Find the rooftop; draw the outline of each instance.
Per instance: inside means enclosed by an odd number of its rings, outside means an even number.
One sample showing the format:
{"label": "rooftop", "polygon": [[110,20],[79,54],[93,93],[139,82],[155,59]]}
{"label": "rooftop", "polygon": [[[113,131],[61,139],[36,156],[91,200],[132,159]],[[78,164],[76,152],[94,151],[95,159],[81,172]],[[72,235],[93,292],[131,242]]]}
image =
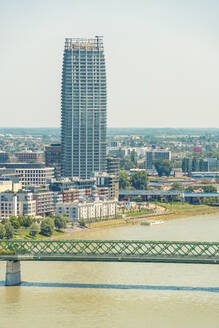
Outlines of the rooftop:
{"label": "rooftop", "polygon": [[81,38],[66,38],[65,41],[65,49],[70,50],[74,49],[93,50],[103,50],[103,37],[101,36],[94,36],[96,37],[91,39]]}

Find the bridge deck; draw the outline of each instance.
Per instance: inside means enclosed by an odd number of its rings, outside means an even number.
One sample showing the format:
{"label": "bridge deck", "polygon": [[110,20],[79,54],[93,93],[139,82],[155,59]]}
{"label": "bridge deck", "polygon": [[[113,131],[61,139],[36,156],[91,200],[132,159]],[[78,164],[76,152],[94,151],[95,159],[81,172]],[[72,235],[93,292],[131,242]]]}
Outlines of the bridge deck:
{"label": "bridge deck", "polygon": [[215,264],[219,264],[219,242],[202,242],[180,241],[166,241],[112,240],[68,240],[64,241],[46,240],[31,241],[25,240],[0,240],[0,260],[4,261],[9,260],[32,261],[89,261],[128,262],[151,262],[174,263],[192,263]]}
{"label": "bridge deck", "polygon": [[60,255],[42,255],[41,256],[31,255],[27,256],[23,255],[14,255],[0,256],[0,261],[6,261],[10,260],[15,261],[80,261],[85,262],[83,261],[90,262],[129,262],[150,263],[167,263],[202,264],[219,264],[219,257],[215,258],[201,257],[172,257],[168,256],[168,257],[157,256],[151,257],[153,256],[118,256],[86,256]]}

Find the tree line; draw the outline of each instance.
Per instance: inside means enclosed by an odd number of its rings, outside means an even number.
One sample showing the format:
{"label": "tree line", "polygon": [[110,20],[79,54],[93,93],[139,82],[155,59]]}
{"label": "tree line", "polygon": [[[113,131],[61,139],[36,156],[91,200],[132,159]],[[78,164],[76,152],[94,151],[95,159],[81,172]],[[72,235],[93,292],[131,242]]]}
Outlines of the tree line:
{"label": "tree line", "polygon": [[42,222],[38,219],[27,216],[20,217],[12,216],[8,219],[2,219],[0,226],[0,239],[12,239],[14,236],[16,231],[24,229],[29,231],[30,236],[34,237],[38,234],[49,237],[53,234],[55,229],[60,230],[66,228],[67,222],[68,222],[68,218],[64,216],[60,215],[52,215],[42,220]]}

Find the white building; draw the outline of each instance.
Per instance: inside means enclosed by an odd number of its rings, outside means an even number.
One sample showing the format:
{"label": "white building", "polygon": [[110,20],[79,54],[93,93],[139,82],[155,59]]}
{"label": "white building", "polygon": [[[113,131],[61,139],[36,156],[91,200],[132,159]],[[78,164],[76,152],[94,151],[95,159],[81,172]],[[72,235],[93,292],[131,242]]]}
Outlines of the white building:
{"label": "white building", "polygon": [[0,219],[7,218],[11,216],[35,216],[36,214],[36,202],[37,201],[33,200],[33,196],[32,193],[28,192],[22,192],[24,191],[16,193],[10,192],[6,192],[0,193]]}
{"label": "white building", "polygon": [[77,221],[81,219],[90,220],[88,219],[97,218],[112,217],[116,216],[117,212],[117,201],[113,200],[106,200],[102,201],[100,200],[96,200],[98,201],[90,202],[81,202],[77,201],[68,203],[61,203],[57,204],[56,209],[56,213],[59,214],[67,216],[70,220],[71,221]]}

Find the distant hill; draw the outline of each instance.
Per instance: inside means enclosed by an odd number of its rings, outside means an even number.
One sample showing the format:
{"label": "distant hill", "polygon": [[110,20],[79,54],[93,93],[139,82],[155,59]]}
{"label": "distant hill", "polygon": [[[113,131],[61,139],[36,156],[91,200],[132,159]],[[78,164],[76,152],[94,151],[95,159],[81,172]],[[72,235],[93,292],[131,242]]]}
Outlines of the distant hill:
{"label": "distant hill", "polygon": [[4,134],[21,135],[36,135],[43,136],[41,135],[50,136],[60,136],[60,128],[9,128],[11,127],[5,128],[6,127],[2,128],[0,126],[0,134]]}
{"label": "distant hill", "polygon": [[[156,136],[160,136],[164,135],[168,136],[187,135],[219,135],[219,128],[108,128],[107,131],[108,136],[123,135],[137,135]],[[56,127],[52,128],[20,128],[0,127],[0,134],[24,135],[56,136],[60,136],[61,132],[61,129]]]}
{"label": "distant hill", "polygon": [[183,135],[208,135],[210,134],[219,135],[219,129],[217,128],[108,128],[108,135],[112,135],[110,136],[117,135],[141,135],[156,136],[160,136],[164,135],[168,136]]}

